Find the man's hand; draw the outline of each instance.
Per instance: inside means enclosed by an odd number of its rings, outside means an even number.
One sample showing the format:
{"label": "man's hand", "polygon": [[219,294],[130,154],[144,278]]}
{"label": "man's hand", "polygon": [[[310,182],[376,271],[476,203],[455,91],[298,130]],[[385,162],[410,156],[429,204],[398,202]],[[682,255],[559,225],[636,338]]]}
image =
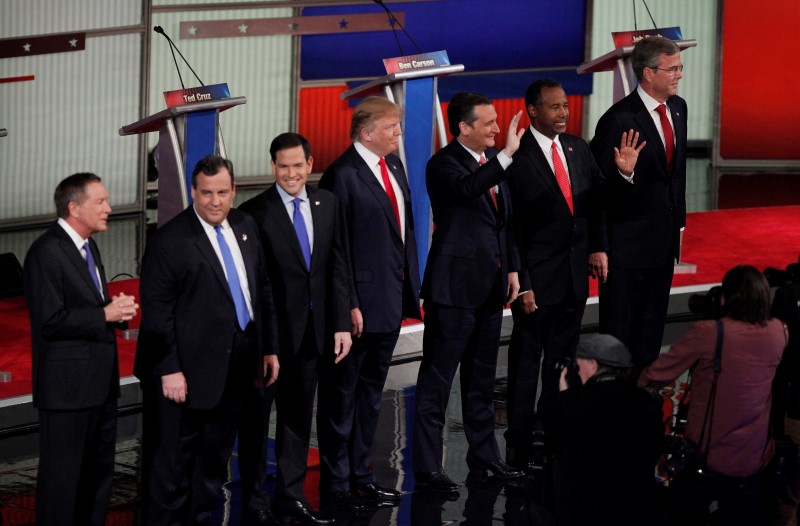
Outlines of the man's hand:
{"label": "man's hand", "polygon": [[334,335],[334,345],[335,363],[337,364],[343,360],[347,356],[352,345],[352,340],[349,332],[336,332]]}
{"label": "man's hand", "polygon": [[263,372],[264,378],[267,378],[266,388],[270,386],[278,379],[279,371],[279,360],[277,355],[266,355],[263,359]]}
{"label": "man's hand", "polygon": [[594,252],[589,255],[589,262],[590,275],[592,278],[599,279],[602,283],[606,283],[608,272],[608,255],[604,252]]}
{"label": "man's hand", "polygon": [[531,289],[518,297],[517,300],[520,304],[522,308],[524,313],[529,314],[537,310],[538,306],[536,305],[534,292]]}
{"label": "man's hand", "polygon": [[517,271],[508,273],[508,288],[507,295],[506,304],[510,304],[516,300],[520,289],[520,285]]}
{"label": "man's hand", "polygon": [[363,331],[363,316],[359,307],[351,309],[352,335],[357,338],[361,336]]}
{"label": "man's hand", "polygon": [[123,321],[130,321],[137,313],[139,306],[135,301],[135,297],[121,293],[112,297],[112,301],[104,307],[105,321],[112,323]]}
{"label": "man's hand", "polygon": [[559,391],[562,392],[568,389],[569,387],[568,383],[566,379],[567,372],[567,368],[565,367],[564,367],[561,372],[559,380]]}
{"label": "man's hand", "polygon": [[188,393],[188,386],[185,377],[182,372],[178,372],[161,376],[162,386],[162,393],[165,398],[177,403],[185,403]]}
{"label": "man's hand", "polygon": [[631,128],[629,132],[623,132],[619,148],[614,147],[615,162],[618,169],[625,177],[630,177],[633,172],[638,159],[639,153],[647,143],[644,141],[636,147],[639,139],[639,132],[635,132]]}
{"label": "man's hand", "polygon": [[519,123],[523,112],[520,110],[512,119],[509,127],[505,147],[502,151],[510,157],[516,152],[519,147],[521,138],[525,131],[525,126],[518,130]]}

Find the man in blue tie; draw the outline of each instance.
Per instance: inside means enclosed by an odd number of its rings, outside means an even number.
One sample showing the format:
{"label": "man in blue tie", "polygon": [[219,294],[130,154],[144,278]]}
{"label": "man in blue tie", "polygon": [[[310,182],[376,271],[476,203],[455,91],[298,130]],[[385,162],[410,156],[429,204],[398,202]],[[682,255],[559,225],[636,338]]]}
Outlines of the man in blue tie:
{"label": "man in blue tie", "polygon": [[144,435],[143,439],[145,506],[143,523],[150,525],[209,524],[217,497],[225,480],[240,416],[251,393],[275,381],[278,373],[277,332],[272,295],[256,227],[249,216],[231,208],[235,194],[233,163],[219,156],[208,156],[199,161],[192,174],[192,205],[158,230],[148,243],[141,270],[142,318],[134,372],[141,381],[144,397]]}
{"label": "man in blue tie", "polygon": [[[348,353],[351,345],[348,273],[344,249],[346,242],[339,202],[332,193],[305,185],[314,164],[308,140],[295,133],[283,133],[273,140],[270,147],[271,165],[276,183],[257,196],[241,205],[240,209],[251,215],[259,228],[270,280],[273,284],[279,331],[281,368],[276,395],[277,412],[276,451],[278,470],[276,497],[273,509],[281,519],[303,524],[329,524],[333,522],[318,516],[309,505],[303,490],[311,428],[314,398],[322,361],[337,365]],[[271,400],[268,395],[262,402],[261,421],[250,416],[241,423],[239,465],[256,464],[258,473],[242,474],[244,492],[252,492],[253,496],[246,504],[261,518],[266,518],[266,497],[263,492],[265,452],[264,441]]]}
{"label": "man in blue tie", "polygon": [[135,316],[138,308],[132,296],[124,295],[110,297],[98,248],[91,235],[107,230],[107,220],[111,211],[108,194],[99,177],[90,173],[78,173],[65,178],[57,187],[54,197],[58,220],[34,242],[27,254],[24,265],[25,288],[32,329],[33,402],[39,412],[40,456],[38,470],[36,502],[37,524],[52,524],[102,526],[105,522],[114,470],[117,400],[119,393],[119,379],[115,329]]}

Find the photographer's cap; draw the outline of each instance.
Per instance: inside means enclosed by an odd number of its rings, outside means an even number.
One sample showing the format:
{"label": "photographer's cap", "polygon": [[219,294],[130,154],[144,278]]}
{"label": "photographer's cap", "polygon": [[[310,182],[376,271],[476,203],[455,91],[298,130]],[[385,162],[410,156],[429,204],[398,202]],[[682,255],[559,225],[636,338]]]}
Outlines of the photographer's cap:
{"label": "photographer's cap", "polygon": [[632,366],[632,359],[631,354],[625,344],[615,337],[607,334],[594,334],[580,339],[576,353],[576,358],[593,359],[602,364],[613,367],[626,368]]}

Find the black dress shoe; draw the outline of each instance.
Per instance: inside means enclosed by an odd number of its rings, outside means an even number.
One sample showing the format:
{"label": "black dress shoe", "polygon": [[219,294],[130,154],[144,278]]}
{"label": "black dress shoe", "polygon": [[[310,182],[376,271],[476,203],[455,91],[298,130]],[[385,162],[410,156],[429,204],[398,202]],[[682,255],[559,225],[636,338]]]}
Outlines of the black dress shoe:
{"label": "black dress shoe", "polygon": [[451,493],[458,492],[459,485],[451,480],[443,470],[439,472],[429,472],[425,473],[421,472],[415,473],[415,480],[417,485],[436,491]]}
{"label": "black dress shoe", "polygon": [[326,495],[325,501],[328,506],[335,509],[359,512],[365,511],[368,507],[364,503],[359,500],[357,496],[347,491],[341,492],[331,492]]}
{"label": "black dress shoe", "polygon": [[502,461],[490,462],[468,461],[469,470],[479,470],[488,471],[498,478],[509,479],[518,478],[524,476],[525,472],[509,465]]}
{"label": "black dress shoe", "polygon": [[285,500],[276,502],[274,507],[275,514],[280,518],[281,523],[298,524],[314,526],[326,526],[335,524],[335,520],[322,518],[316,515],[310,506],[298,500]]}
{"label": "black dress shoe", "polygon": [[390,488],[382,486],[376,483],[371,483],[367,484],[356,484],[356,496],[373,500],[388,501],[401,500],[403,495],[402,493]]}

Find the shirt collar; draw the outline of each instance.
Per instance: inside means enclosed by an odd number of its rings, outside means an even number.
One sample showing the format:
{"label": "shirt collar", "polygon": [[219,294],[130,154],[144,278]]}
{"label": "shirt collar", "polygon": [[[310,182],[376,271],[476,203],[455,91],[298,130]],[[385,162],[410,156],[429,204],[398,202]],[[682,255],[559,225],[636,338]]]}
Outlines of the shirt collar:
{"label": "shirt collar", "polygon": [[[207,233],[211,231],[215,231],[216,227],[205,221],[197,212],[193,204],[193,210],[201,225]],[[226,230],[230,228],[229,221],[228,223],[227,216],[220,225],[222,226],[222,230]]]}
{"label": "shirt collar", "polygon": [[480,163],[480,157],[483,155],[485,158],[485,151],[484,154],[479,154],[473,150],[469,148],[459,141],[458,141],[461,146],[474,158],[476,162]]}
{"label": "shirt collar", "polygon": [[381,157],[372,152],[368,148],[358,141],[357,140],[354,144],[355,149],[362,158],[371,169],[378,165],[378,163]]}
{"label": "shirt collar", "polygon": [[83,245],[89,240],[81,237],[67,221],[62,218],[58,218],[58,224],[63,228],[75,245],[79,250],[83,248]]}
{"label": "shirt collar", "polygon": [[531,125],[529,127],[533,135],[537,142],[543,150],[549,152],[552,148],[551,144],[554,142],[557,144],[559,150],[563,151],[558,134],[553,140],[543,134],[537,130]]}
{"label": "shirt collar", "polygon": [[[281,198],[283,203],[286,205],[291,204],[295,197],[287,193],[281,186],[276,183],[276,188]],[[297,197],[301,199],[301,201],[308,201],[306,188],[305,184]]]}
{"label": "shirt collar", "polygon": [[639,95],[646,108],[650,112],[654,112],[661,103],[648,94],[640,85],[637,88],[637,92]]}

